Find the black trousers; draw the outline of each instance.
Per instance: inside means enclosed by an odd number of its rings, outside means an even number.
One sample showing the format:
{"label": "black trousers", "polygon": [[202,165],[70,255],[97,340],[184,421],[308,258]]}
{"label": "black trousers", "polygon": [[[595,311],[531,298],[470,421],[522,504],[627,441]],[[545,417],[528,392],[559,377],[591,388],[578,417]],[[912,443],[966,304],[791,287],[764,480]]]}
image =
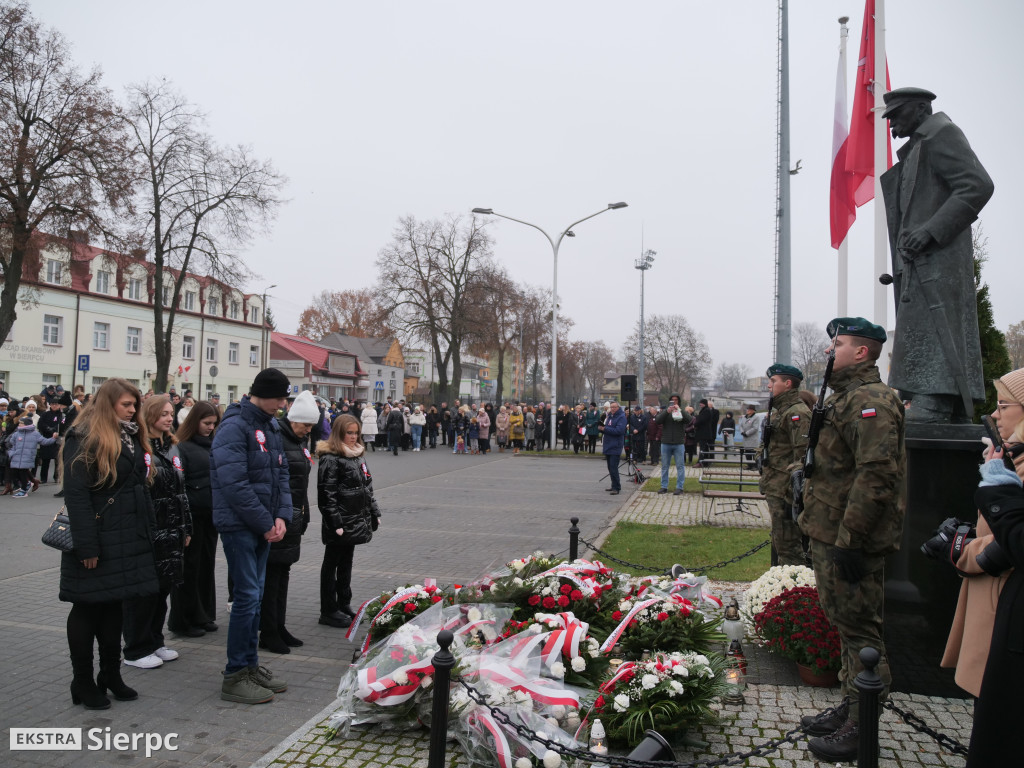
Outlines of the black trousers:
{"label": "black trousers", "polygon": [[596,449],[598,435],[587,435],[588,444],[587,449],[590,454],[594,454]]}
{"label": "black trousers", "polygon": [[125,659],[136,660],[152,654],[157,649],[164,646],[164,638],[163,629],[168,607],[169,588],[161,586],[159,593],[143,597],[127,599],[123,603],[123,629],[125,644],[124,653]]}
{"label": "black trousers", "polygon": [[69,651],[74,671],[83,675],[87,673],[91,676],[94,644],[98,644],[101,661],[115,658],[120,662],[122,624],[122,601],[112,601],[100,603],[74,603],[68,616],[66,628]]}
{"label": "black trousers", "polygon": [[262,635],[272,637],[280,637],[281,630],[285,628],[286,614],[291,564],[285,563],[267,563],[264,592],[261,606],[260,629]]}
{"label": "black trousers", "polygon": [[646,438],[642,435],[638,435],[633,437],[632,455],[635,462],[644,462],[647,457],[647,443]]}
{"label": "black trousers", "polygon": [[172,590],[168,626],[173,632],[192,626],[200,627],[216,619],[216,594],[215,563],[218,535],[213,523],[212,510],[197,510],[192,513],[193,529],[191,541],[184,551],[183,583]]}
{"label": "black trousers", "polygon": [[55,457],[40,457],[40,476],[39,478],[42,483],[48,483],[49,470],[51,462],[54,464],[54,474],[53,478],[54,482],[59,482],[59,463]]}
{"label": "black trousers", "polygon": [[350,544],[332,542],[325,545],[324,557],[321,569],[320,601],[322,614],[332,614],[342,606],[350,606],[352,597],[351,580],[354,550],[354,545]]}

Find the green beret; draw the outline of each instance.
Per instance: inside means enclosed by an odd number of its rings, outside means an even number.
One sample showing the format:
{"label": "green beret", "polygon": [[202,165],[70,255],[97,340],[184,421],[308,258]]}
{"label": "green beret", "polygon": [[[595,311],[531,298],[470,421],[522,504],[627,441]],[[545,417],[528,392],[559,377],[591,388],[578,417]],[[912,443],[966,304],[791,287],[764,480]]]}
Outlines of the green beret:
{"label": "green beret", "polygon": [[802,381],[804,377],[801,371],[797,368],[791,365],[776,363],[767,369],[766,376],[770,378],[775,375],[790,376]]}
{"label": "green beret", "polygon": [[883,343],[887,340],[887,334],[883,328],[870,322],[862,317],[843,317],[833,319],[826,328],[827,335],[831,338],[841,335],[853,336],[871,339]]}

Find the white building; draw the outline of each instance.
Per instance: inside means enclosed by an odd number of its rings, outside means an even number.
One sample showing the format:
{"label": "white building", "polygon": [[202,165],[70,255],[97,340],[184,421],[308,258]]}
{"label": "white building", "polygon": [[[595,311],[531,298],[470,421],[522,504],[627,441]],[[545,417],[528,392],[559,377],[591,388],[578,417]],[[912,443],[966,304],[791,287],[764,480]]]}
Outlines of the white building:
{"label": "white building", "polygon": [[[18,318],[0,350],[0,386],[16,397],[35,394],[48,384],[59,384],[69,391],[79,383],[92,393],[110,377],[123,377],[147,391],[156,373],[153,303],[155,285],[154,266],[140,255],[130,256],[108,252],[81,242],[45,236],[45,244],[36,257],[26,259],[19,295]],[[247,392],[263,358],[264,331],[262,297],[246,294],[211,278],[186,274],[174,324],[169,382],[180,392],[191,388],[198,399],[218,392],[225,404]],[[164,270],[164,299],[169,302],[177,272]]]}

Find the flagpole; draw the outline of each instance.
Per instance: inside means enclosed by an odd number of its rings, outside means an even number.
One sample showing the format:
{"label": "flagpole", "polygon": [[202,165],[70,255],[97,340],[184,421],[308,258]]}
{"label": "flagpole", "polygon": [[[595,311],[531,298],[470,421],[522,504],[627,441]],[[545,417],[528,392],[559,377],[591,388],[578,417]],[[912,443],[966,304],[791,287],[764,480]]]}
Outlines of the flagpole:
{"label": "flagpole", "polygon": [[[889,331],[887,316],[887,290],[876,278],[887,271],[888,239],[884,200],[881,187],[881,176],[888,168],[887,120],[882,117],[887,76],[884,15],[884,0],[876,0],[875,7],[874,30],[875,57],[874,72],[875,81],[873,91],[875,106],[874,135],[874,188],[875,192],[874,203],[875,222],[874,235],[874,271],[871,279],[874,286],[874,323]],[[888,369],[888,355],[882,355],[878,362],[883,381],[887,381]]]}
{"label": "flagpole", "polygon": [[776,309],[776,346],[774,360],[779,363],[790,364],[792,357],[791,337],[792,331],[791,296],[791,228],[790,197],[790,157],[788,27],[788,0],[780,0],[779,41],[779,119],[778,140],[779,144],[778,161],[778,210]]}
{"label": "flagpole", "polygon": [[[848,232],[839,247],[838,256],[837,307],[837,316],[844,317],[848,315]],[[840,30],[840,57],[842,76],[842,88],[844,94],[848,93],[847,87],[846,56],[848,33],[847,23],[850,17],[843,16],[839,18]],[[843,120],[847,121],[847,115],[843,115]]]}

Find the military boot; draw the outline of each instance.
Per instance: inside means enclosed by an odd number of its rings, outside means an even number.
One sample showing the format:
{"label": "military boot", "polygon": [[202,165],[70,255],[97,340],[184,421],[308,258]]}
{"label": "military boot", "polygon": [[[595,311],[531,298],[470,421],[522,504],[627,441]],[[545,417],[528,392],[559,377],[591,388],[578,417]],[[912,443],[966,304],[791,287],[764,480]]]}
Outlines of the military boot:
{"label": "military boot", "polygon": [[824,712],[814,715],[806,715],[801,717],[800,724],[809,736],[823,736],[835,732],[848,720],[849,706],[848,702],[844,701],[830,713]]}
{"label": "military boot", "polygon": [[849,719],[838,730],[825,736],[809,739],[808,746],[809,750],[823,760],[830,763],[837,762],[849,762],[858,760],[859,744],[859,724]]}

